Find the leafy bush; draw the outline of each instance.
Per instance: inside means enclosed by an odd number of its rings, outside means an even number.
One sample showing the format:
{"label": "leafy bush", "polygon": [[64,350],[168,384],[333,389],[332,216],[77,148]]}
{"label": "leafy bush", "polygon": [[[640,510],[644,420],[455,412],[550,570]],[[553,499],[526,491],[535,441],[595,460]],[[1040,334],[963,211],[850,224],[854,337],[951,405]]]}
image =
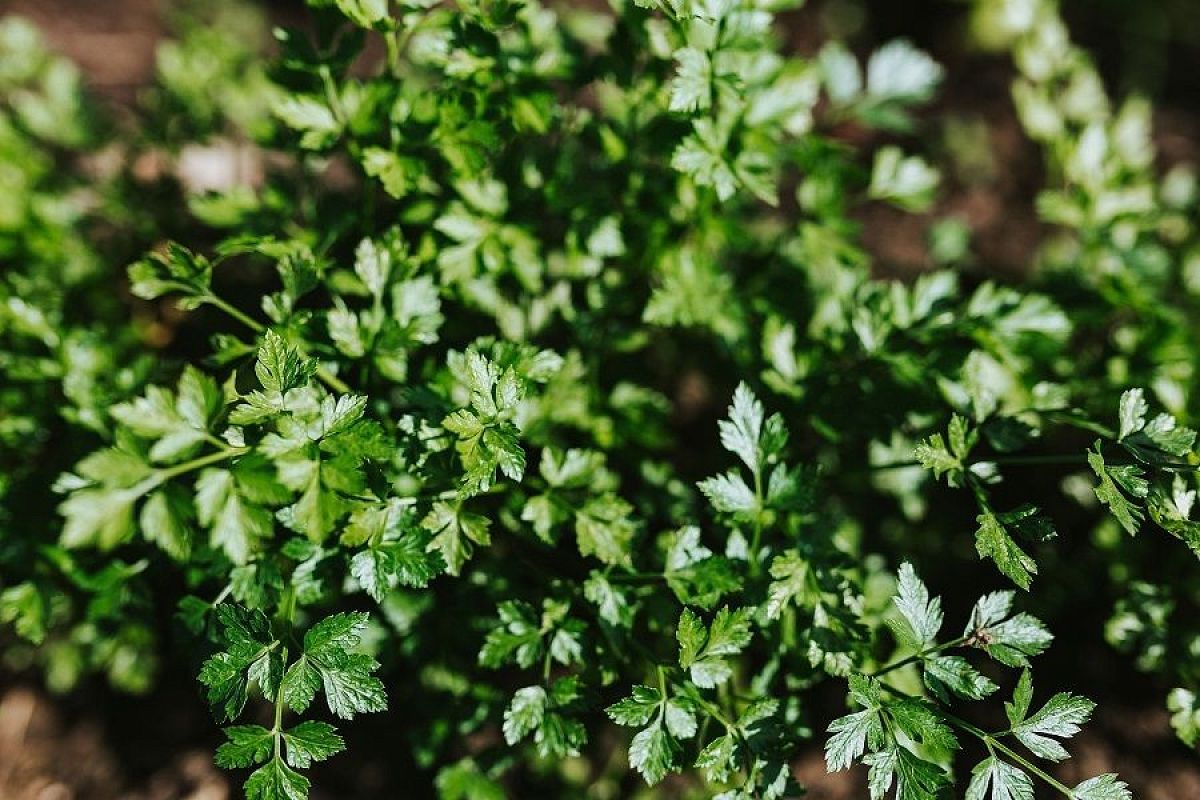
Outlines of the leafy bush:
{"label": "leafy bush", "polygon": [[[1195,175],[1183,166],[1159,174],[1146,101],[1111,102],[1087,54],[1073,46],[1051,0],[983,0],[973,14],[1018,67],[1012,94],[1024,129],[1046,156],[1037,209],[1048,231],[1018,285],[987,278],[961,221],[932,212],[955,164],[912,153],[944,69],[907,41],[892,41],[862,59],[835,40],[809,58],[785,50],[769,2],[645,0],[607,10],[531,1],[313,0],[311,33],[281,29],[269,70],[258,59],[245,9],[219,5],[183,22],[184,38],[160,49],[157,82],[140,101],[140,138],[86,109],[75,69],[44,51],[30,27],[11,20],[0,29],[4,192],[0,194],[0,459],[0,619],[13,624],[8,667],[40,667],[59,690],[98,670],[123,690],[145,691],[173,637],[154,611],[168,603],[196,642],[195,671],[226,737],[216,762],[245,776],[249,798],[306,798],[309,767],[344,750],[356,715],[389,711],[416,771],[444,797],[629,795],[637,777],[674,794],[746,799],[795,796],[790,764],[808,739],[822,742],[830,771],[865,763],[872,797],[929,798],[955,784],[971,798],[1033,798],[1035,783],[1077,800],[1129,798],[1115,774],[1064,786],[1049,769],[1093,712],[1093,701],[1032,675],[1054,632],[1075,627],[1078,598],[1116,597],[1105,638],[1169,684],[1173,723],[1189,744],[1200,736],[1195,497],[1195,328],[1200,276]],[[861,208],[882,202],[927,223],[939,268],[904,281],[882,279],[862,241]],[[212,187],[183,168],[217,144],[254,153],[261,177]],[[955,591],[943,608],[912,564]],[[981,597],[959,597],[964,569],[986,587]],[[846,698],[845,712],[828,715],[830,691]]]}

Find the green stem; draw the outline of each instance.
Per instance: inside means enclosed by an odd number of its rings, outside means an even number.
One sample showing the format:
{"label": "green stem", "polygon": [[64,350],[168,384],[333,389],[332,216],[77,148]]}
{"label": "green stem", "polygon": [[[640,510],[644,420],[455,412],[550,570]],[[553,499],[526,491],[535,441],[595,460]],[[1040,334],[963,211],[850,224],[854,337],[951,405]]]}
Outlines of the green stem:
{"label": "green stem", "polygon": [[[1067,786],[989,733],[969,722],[947,711],[939,705],[938,711],[946,721],[981,740],[991,753],[994,750],[1002,753],[1019,766],[1031,773],[1068,798],[1073,797],[1072,789]],[[880,686],[892,694],[908,699],[916,698],[881,681]]]}
{"label": "green stem", "polygon": [[[282,722],[284,707],[284,693],[281,686],[276,691],[274,714],[274,722],[272,731],[274,738],[274,756],[277,760],[281,757],[282,741]],[[288,655],[286,646],[282,649],[282,654],[285,664]]]}
{"label": "green stem", "polygon": [[213,607],[220,605],[222,602],[230,596],[233,590],[232,584],[227,584],[211,603]]}
{"label": "green stem", "polygon": [[[294,587],[289,585],[285,590],[280,605],[280,611],[278,619],[280,634],[278,640],[281,644],[281,661],[286,668],[288,662],[288,647],[286,641],[290,636],[295,610],[296,595]],[[284,710],[284,692],[281,685],[276,687],[274,702],[274,722],[272,730],[274,741],[274,756],[277,760],[281,757],[282,741],[282,721]]]}
{"label": "green stem", "polygon": [[216,447],[222,449],[230,447],[229,443],[207,432],[204,435],[205,440]]}
{"label": "green stem", "polygon": [[882,668],[871,674],[872,678],[877,678],[916,662],[923,660],[934,654],[963,645],[967,642],[969,637],[963,636],[921,651]]}
{"label": "green stem", "polygon": [[384,33],[383,37],[387,47],[387,64],[389,74],[394,78],[399,77],[401,70],[401,44],[400,39],[401,33],[397,30],[389,30]]}
{"label": "green stem", "polygon": [[1019,456],[1003,457],[981,460],[1003,466],[1042,465],[1073,465],[1086,464],[1086,455],[1047,455],[1041,456],[1033,455],[1031,456]]}
{"label": "green stem", "polygon": [[340,95],[333,79],[332,72],[327,65],[321,65],[318,71],[324,87],[326,98],[335,117],[338,122],[344,125],[347,119],[347,115],[341,101]]}
{"label": "green stem", "polygon": [[915,460],[907,460],[903,461],[888,462],[881,464],[877,464],[869,465],[869,469],[873,471],[885,471],[897,469],[904,469],[922,466],[920,462]]}
{"label": "green stem", "polygon": [[701,707],[712,717],[724,726],[728,732],[734,735],[740,740],[740,736],[734,722],[728,718],[718,706],[701,697],[696,697]]}
{"label": "green stem", "polygon": [[150,491],[168,480],[219,462],[230,459],[248,452],[248,447],[226,447],[221,450],[175,465],[158,470],[133,488],[134,493],[139,496]]}
{"label": "green stem", "polygon": [[[262,334],[267,330],[266,326],[251,317],[223,299],[213,294],[209,294],[204,296],[204,301],[217,308],[258,334]],[[343,394],[352,393],[352,388],[346,383],[323,367],[319,366],[315,372],[316,377],[336,392]],[[305,355],[304,350],[300,349],[301,354]]]}
{"label": "green stem", "polygon": [[[1057,465],[1078,465],[1086,463],[1086,455],[1036,455],[1034,456],[1017,456],[980,459],[965,466],[968,470],[977,463],[991,463],[1000,466]],[[920,462],[915,460],[907,460],[874,465],[868,467],[873,471],[883,471],[897,469],[903,469],[921,466]]]}
{"label": "green stem", "polygon": [[982,733],[983,741],[1006,755],[1020,766],[1036,776],[1067,797],[1074,797],[1071,788],[1062,783],[1018,753],[998,740],[981,731],[970,731],[978,736]]}
{"label": "green stem", "polygon": [[751,576],[758,576],[760,567],[759,558],[763,528],[762,516],[763,510],[763,495],[761,473],[757,467],[753,472],[756,507],[754,526],[749,555],[749,570]]}
{"label": "green stem", "polygon": [[330,388],[340,394],[349,394],[353,393],[352,388],[346,383],[323,367],[318,367],[315,372],[316,377],[326,384]]}
{"label": "green stem", "polygon": [[659,582],[665,580],[666,576],[662,574],[652,573],[632,573],[624,574],[610,575],[606,576],[607,580],[612,583],[635,584],[646,584]]}
{"label": "green stem", "polygon": [[204,301],[217,308],[244,325],[259,334],[266,332],[266,327],[242,311],[218,296],[213,294],[209,294],[204,297]]}

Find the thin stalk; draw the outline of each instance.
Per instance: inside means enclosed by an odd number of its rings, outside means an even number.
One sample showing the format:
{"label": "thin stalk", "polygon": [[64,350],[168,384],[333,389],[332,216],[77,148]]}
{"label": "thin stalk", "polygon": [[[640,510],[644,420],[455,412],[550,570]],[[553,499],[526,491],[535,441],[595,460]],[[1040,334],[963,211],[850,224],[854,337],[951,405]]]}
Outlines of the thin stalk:
{"label": "thin stalk", "polygon": [[214,607],[220,604],[231,595],[233,588],[232,584],[227,584],[211,603],[210,605]]}
{"label": "thin stalk", "polygon": [[[284,693],[281,687],[277,687],[274,708],[274,722],[272,730],[274,741],[274,756],[277,760],[281,757],[282,733],[282,722],[284,707]],[[285,663],[287,658],[287,648],[283,647],[282,653]]]}
{"label": "thin stalk", "polygon": [[[1055,455],[1016,456],[1006,457],[986,458],[964,465],[968,470],[973,466],[980,463],[989,463],[1001,466],[1061,465],[1075,465],[1086,464],[1086,456],[1075,454]],[[906,460],[874,465],[868,467],[873,471],[883,471],[921,466],[920,462],[915,460]]]}
{"label": "thin stalk", "polygon": [[[749,567],[751,576],[757,576],[760,568],[759,557],[763,527],[762,517],[763,503],[763,492],[760,466],[756,467],[753,471],[756,512],[755,516],[754,527],[751,543]],[[761,452],[758,459],[761,460]]]}
{"label": "thin stalk", "polygon": [[[288,651],[287,640],[290,636],[295,610],[296,595],[293,586],[288,586],[285,590],[280,606],[280,612],[278,620],[281,629],[278,641],[281,643],[281,660],[286,669],[288,662]],[[282,731],[282,721],[285,703],[282,685],[276,687],[274,702],[274,722],[272,730],[274,741],[274,755],[275,759],[280,759],[283,738]]]}
{"label": "thin stalk", "polygon": [[315,372],[316,377],[336,392],[340,394],[349,394],[353,393],[353,389],[346,383],[323,367],[318,367]]}
{"label": "thin stalk", "polygon": [[153,474],[134,487],[133,492],[137,495],[145,494],[170,479],[237,456],[248,452],[249,448],[245,447],[236,448],[226,447],[221,450],[175,465],[158,470]]}
{"label": "thin stalk", "polygon": [[207,303],[219,309],[247,327],[260,334],[265,332],[266,327],[242,311],[218,296],[214,294],[207,294],[204,299]]}
{"label": "thin stalk", "polygon": [[1086,464],[1086,456],[1081,454],[1069,455],[1017,456],[982,459],[983,463],[992,463],[1002,466],[1047,465],[1071,465]]}
{"label": "thin stalk", "polygon": [[401,70],[401,51],[400,32],[397,30],[390,30],[385,32],[383,37],[387,47],[387,64],[389,74],[394,78],[399,77]]}
{"label": "thin stalk", "polygon": [[[213,294],[209,294],[204,297],[205,302],[219,309],[257,334],[262,334],[267,330],[266,326],[251,317],[223,299]],[[349,394],[353,391],[351,387],[335,375],[319,365],[315,372],[316,377],[336,392],[343,394]],[[304,354],[303,348],[300,353]]]}
{"label": "thin stalk", "polygon": [[969,637],[963,636],[921,651],[882,668],[871,674],[872,678],[877,678],[904,667],[910,664],[915,663],[943,651],[957,647],[966,643]]}
{"label": "thin stalk", "polygon": [[665,580],[665,575],[654,573],[634,573],[632,574],[623,574],[606,576],[607,580],[612,583],[635,584],[645,584],[654,583]]}
{"label": "thin stalk", "polygon": [[1042,769],[1000,741],[981,731],[970,731],[978,736],[982,734],[985,742],[1004,754],[1021,767],[1039,778],[1066,797],[1074,797],[1072,789],[1059,781]]}
{"label": "thin stalk", "polygon": [[[991,734],[969,722],[947,711],[939,705],[938,709],[942,717],[949,723],[981,740],[991,753],[994,750],[1002,753],[1019,766],[1043,781],[1066,797],[1074,797],[1071,788],[1067,786]],[[916,698],[881,681],[880,686],[890,693],[903,698],[914,699]]]}

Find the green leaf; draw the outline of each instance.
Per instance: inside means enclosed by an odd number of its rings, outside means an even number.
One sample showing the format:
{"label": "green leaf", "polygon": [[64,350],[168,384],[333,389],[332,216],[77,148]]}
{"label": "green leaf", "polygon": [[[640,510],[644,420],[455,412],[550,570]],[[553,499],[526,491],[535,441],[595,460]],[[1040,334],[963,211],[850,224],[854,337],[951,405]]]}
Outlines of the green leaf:
{"label": "green leaf", "polygon": [[481,773],[477,764],[472,759],[464,759],[439,771],[436,782],[440,800],[505,800],[507,796],[503,786]]}
{"label": "green leaf", "polygon": [[480,515],[464,511],[461,506],[443,501],[434,502],[430,511],[420,524],[434,535],[427,545],[427,551],[439,553],[448,573],[453,576],[458,575],[462,567],[472,554],[474,545],[490,545],[489,519]]}
{"label": "green leaf", "polygon": [[183,294],[184,299],[181,305],[186,308],[194,308],[198,304],[198,299],[207,297],[210,289],[212,270],[212,264],[206,259],[175,243],[170,243],[164,253],[154,253],[129,267],[128,272],[132,294],[144,299],[151,300],[176,292]]}
{"label": "green leaf", "polygon": [[938,795],[940,789],[950,783],[943,769],[936,765],[918,757],[905,748],[899,748],[897,752],[896,766],[897,788],[896,794],[897,800],[924,800]]}
{"label": "green leaf", "polygon": [[606,578],[598,571],[594,571],[584,585],[584,595],[587,600],[595,605],[602,620],[610,625],[628,629],[632,625],[635,610],[626,592]]}
{"label": "green leaf", "polygon": [[681,667],[688,670],[693,683],[700,688],[712,688],[728,680],[733,672],[725,657],[737,654],[748,645],[752,637],[750,625],[753,608],[744,608],[732,611],[726,606],[716,613],[712,624],[706,632],[703,622],[688,609],[684,609],[680,618],[676,634],[680,649],[679,662]]}
{"label": "green leaf", "polygon": [[390,591],[399,585],[422,589],[445,568],[438,552],[428,550],[430,536],[414,523],[409,509],[395,501],[385,506],[368,506],[355,512],[340,540],[343,545],[367,544],[366,548],[353,556],[350,563],[350,572],[367,593],[381,603]]}
{"label": "green leaf", "polygon": [[932,203],[941,177],[940,171],[917,156],[905,156],[898,147],[888,145],[877,151],[872,171],[868,194],[872,199],[885,200],[908,211],[917,212],[927,210]]}
{"label": "green leaf", "polygon": [[307,720],[282,733],[287,761],[294,768],[308,768],[312,763],[325,760],[345,749],[344,741],[333,726],[324,722]]}
{"label": "green leaf", "polygon": [[220,746],[216,752],[215,759],[217,765],[225,769],[245,768],[266,762],[272,755],[275,740],[273,732],[259,725],[226,726],[223,730],[229,741]]}
{"label": "green leaf", "polygon": [[313,672],[319,676],[330,712],[343,719],[351,719],[357,713],[385,711],[387,706],[385,690],[381,682],[372,674],[379,666],[369,655],[350,651],[359,644],[362,629],[367,625],[368,615],[360,612],[335,614],[317,623],[304,636],[303,656],[289,671],[286,689],[296,701],[293,707],[306,705],[312,700]]}
{"label": "green leaf", "polygon": [[648,785],[654,785],[676,768],[676,764],[680,748],[659,720],[639,732],[634,736],[629,749],[630,764],[640,773]]}
{"label": "green leaf", "polygon": [[1033,783],[1029,776],[1021,770],[992,756],[981,762],[973,769],[972,778],[966,790],[966,800],[987,800],[989,784],[991,789],[990,796],[991,800],[1033,800],[1035,796]]}
{"label": "green leaf", "polygon": [[[1193,429],[1179,426],[1174,418],[1167,414],[1159,414],[1146,424],[1142,432],[1157,448],[1173,456],[1180,458],[1188,456],[1191,452],[1195,442],[1197,434]],[[1126,442],[1127,448],[1132,442]]]}
{"label": "green leaf", "polygon": [[849,768],[865,751],[869,742],[875,742],[883,737],[883,725],[876,709],[860,711],[833,720],[827,730],[830,735],[825,744],[825,758],[828,771],[834,772]]}
{"label": "green leaf", "polygon": [[960,477],[965,468],[962,460],[949,450],[941,433],[935,433],[918,445],[914,450],[913,456],[923,468],[930,470],[934,473],[935,478],[941,478],[945,473],[950,475],[949,481],[952,486],[958,485],[962,481]]}
{"label": "green leaf", "polygon": [[1109,773],[1101,775],[1085,780],[1072,789],[1071,796],[1074,800],[1132,800],[1133,796],[1126,783],[1119,780],[1117,775]]}
{"label": "green leaf", "polygon": [[873,800],[881,799],[895,780],[897,800],[925,800],[938,795],[939,789],[948,783],[946,775],[938,766],[918,757],[905,748],[896,746],[868,755],[862,761],[869,766],[868,784]]}
{"label": "green leaf", "polygon": [[281,759],[275,758],[251,774],[244,786],[247,800],[307,800],[310,787],[308,779],[288,767]]}
{"label": "green leaf", "polygon": [[178,487],[169,485],[152,493],[142,508],[139,520],[139,526],[146,538],[155,543],[165,552],[178,562],[186,559],[190,553],[192,536],[191,521],[193,510],[187,494]]}
{"label": "green leaf", "polygon": [[[1096,704],[1086,698],[1066,692],[1060,692],[1052,697],[1041,709],[1021,722],[1013,725],[1010,731],[1033,753],[1048,760],[1059,761],[1068,758],[1069,754],[1055,738],[1070,738],[1079,732],[1080,726],[1088,720]],[[1028,694],[1024,689],[1009,715],[1015,715],[1027,701]],[[1031,693],[1031,682],[1025,679],[1026,672],[1022,679]]]}
{"label": "green leaf", "polygon": [[902,618],[892,622],[891,627],[903,644],[917,650],[922,650],[935,643],[943,621],[940,598],[930,598],[927,588],[917,576],[911,564],[907,562],[901,565],[898,575],[898,589],[893,601]]}
{"label": "green leaf", "polygon": [[576,513],[575,526],[579,550],[582,555],[594,555],[606,564],[627,566],[631,564],[631,544],[636,531],[636,525],[629,516],[633,509],[628,503],[614,494],[608,493],[591,499]]}
{"label": "green leaf", "polygon": [[980,558],[991,558],[1002,573],[1023,589],[1028,589],[1037,570],[1036,562],[1021,549],[1009,534],[998,516],[987,509],[975,519],[979,526],[976,532],[976,548]]}
{"label": "green leaf", "polygon": [[665,576],[670,589],[682,603],[709,609],[716,605],[723,596],[740,588],[743,581],[734,568],[730,559],[713,555],[711,551],[700,542],[700,530],[694,526],[685,526],[670,537],[670,546],[667,554]]}
{"label": "green leaf", "polygon": [[271,329],[265,333],[259,349],[255,369],[256,376],[266,391],[282,394],[306,384],[315,370],[315,362],[303,359],[298,351]]}
{"label": "green leaf", "polygon": [[[1171,725],[1180,741],[1192,748],[1200,741],[1200,708],[1197,708],[1197,699],[1194,693],[1182,687],[1176,687],[1168,694],[1167,703],[1167,708],[1171,713]],[[0,596],[0,605],[3,601]]]}
{"label": "green leaf", "polygon": [[886,711],[896,727],[913,740],[920,743],[938,753],[947,753],[958,748],[957,740],[952,731],[936,712],[934,706],[923,700],[906,698],[886,705]]}
{"label": "green leaf", "polygon": [[258,552],[263,542],[274,536],[274,514],[265,506],[284,503],[290,498],[287,490],[276,481],[274,465],[258,454],[251,454],[237,460],[230,469],[207,469],[201,472],[195,486],[195,501],[197,517],[201,525],[209,529],[211,545],[220,549],[236,564],[245,564]]}
{"label": "green leaf", "polygon": [[869,761],[868,780],[868,790],[872,800],[882,800],[894,782],[900,756],[898,748],[890,748],[885,750],[870,754],[863,762]]}
{"label": "green leaf", "polygon": [[688,47],[677,50],[674,55],[677,65],[677,73],[671,84],[670,90],[669,109],[676,112],[694,112],[708,109],[711,104],[711,95],[710,86],[712,67],[707,54],[695,48]]}
{"label": "green leaf", "polygon": [[0,592],[0,623],[12,623],[19,636],[34,644],[40,644],[45,640],[48,610],[46,600],[35,584],[27,581],[6,588]]}
{"label": "green leaf", "polygon": [[874,98],[896,100],[913,103],[922,102],[930,98],[943,75],[943,70],[930,56],[914,47],[910,42],[904,39],[897,39],[889,42],[872,54],[867,65],[866,92]]}
{"label": "green leaf", "polygon": [[505,601],[499,607],[500,625],[492,627],[479,654],[480,664],[495,668],[514,660],[522,667],[529,667],[548,651],[551,658],[563,664],[579,663],[582,656],[581,642],[582,622],[569,616],[570,604],[546,599],[543,603],[543,610],[540,619],[532,607],[523,602]]}
{"label": "green leaf", "polygon": [[1025,613],[1010,616],[1013,592],[996,592],[984,596],[976,603],[963,635],[968,638],[968,644],[984,649],[989,656],[1003,664],[1014,667],[1027,667],[1029,659],[1046,651],[1054,637],[1041,621]]}
{"label": "green leaf", "polygon": [[758,501],[753,491],[746,483],[743,478],[733,471],[721,475],[715,476],[700,482],[698,486],[718,512],[751,516],[760,510]]}
{"label": "green leaf", "polygon": [[361,27],[369,28],[388,17],[388,0],[335,0],[336,5],[344,14]]}
{"label": "green leaf", "polygon": [[294,712],[302,713],[311,705],[322,685],[322,679],[321,674],[311,662],[304,657],[294,662],[287,670],[280,686],[286,703]]}
{"label": "green leaf", "polygon": [[188,365],[179,380],[177,393],[158,386],[149,386],[143,395],[112,407],[109,412],[116,420],[139,436],[154,441],[148,454],[152,462],[172,462],[191,455],[205,440],[209,429],[224,406],[223,397],[214,380]]}
{"label": "green leaf", "polygon": [[521,432],[509,419],[516,410],[524,395],[522,380],[511,366],[504,369],[475,350],[468,350],[461,364],[453,364],[452,369],[470,391],[470,408],[457,410],[442,421],[443,427],[457,436],[456,448],[465,471],[461,490],[467,496],[487,491],[493,485],[497,469],[513,481],[521,480],[525,467],[525,454],[519,442]]}
{"label": "green leaf", "polygon": [[514,745],[531,733],[541,727],[546,711],[548,698],[544,689],[540,685],[518,689],[504,713],[503,732],[506,742],[510,745]]}
{"label": "green leaf", "polygon": [[679,646],[679,662],[682,667],[686,668],[695,662],[703,648],[707,634],[703,621],[689,609],[683,608],[677,627],[676,636]]}
{"label": "green leaf", "polygon": [[58,507],[58,511],[66,519],[59,540],[65,548],[77,548],[91,546],[106,550],[114,548],[130,539],[134,533],[133,508],[138,495],[131,490],[119,489],[83,489],[72,492]]}
{"label": "green leaf", "polygon": [[304,149],[318,150],[329,146],[335,142],[341,131],[341,126],[336,116],[326,103],[316,97],[297,94],[282,96],[272,107],[273,113],[288,127],[302,132],[300,146]]}
{"label": "green leaf", "polygon": [[721,443],[727,450],[737,455],[752,472],[757,473],[760,469],[760,439],[763,433],[764,419],[763,406],[745,383],[739,383],[728,411],[728,419],[719,421],[719,428]]}
{"label": "green leaf", "polygon": [[703,771],[706,779],[712,782],[721,783],[726,782],[731,774],[737,770],[738,766],[735,762],[735,756],[737,744],[732,734],[727,734],[718,737],[705,746],[698,756],[694,766]]}
{"label": "green leaf", "polygon": [[1108,467],[1100,451],[1100,442],[1096,441],[1094,450],[1088,452],[1087,461],[1101,482],[1093,490],[1101,503],[1108,506],[1115,519],[1131,536],[1136,534],[1144,517],[1144,511],[1128,499],[1118,485],[1135,498],[1144,498],[1148,492],[1148,485],[1141,476],[1141,470],[1133,466]]}
{"label": "green leaf", "polygon": [[959,656],[939,656],[923,661],[925,683],[933,692],[945,701],[949,703],[949,693],[971,700],[980,700],[997,690],[998,686],[971,666],[965,659]]}
{"label": "green leaf", "polygon": [[251,682],[258,683],[266,697],[273,696],[283,676],[283,665],[278,646],[266,616],[259,611],[251,611],[226,603],[217,606],[215,612],[221,631],[222,649],[204,662],[199,675],[199,681],[208,688],[208,700],[222,719],[231,720],[237,717],[246,703]]}
{"label": "green leaf", "polygon": [[688,739],[694,736],[698,729],[698,723],[690,705],[677,698],[671,698],[664,707],[664,721],[668,731],[671,735],[679,739]]}
{"label": "green leaf", "polygon": [[1140,431],[1145,427],[1146,415],[1148,411],[1148,405],[1145,400],[1143,390],[1139,388],[1127,390],[1122,395],[1120,401],[1119,417],[1120,425],[1118,439],[1122,440],[1134,433]]}
{"label": "green leaf", "polygon": [[768,618],[774,620],[779,618],[784,608],[795,599],[808,597],[811,591],[809,562],[794,550],[788,550],[773,559],[769,571],[773,579],[768,589],[767,606]]}
{"label": "green leaf", "polygon": [[620,725],[633,727],[645,725],[658,710],[664,699],[661,693],[658,689],[646,686],[634,686],[630,696],[606,708],[606,712],[613,721]]}

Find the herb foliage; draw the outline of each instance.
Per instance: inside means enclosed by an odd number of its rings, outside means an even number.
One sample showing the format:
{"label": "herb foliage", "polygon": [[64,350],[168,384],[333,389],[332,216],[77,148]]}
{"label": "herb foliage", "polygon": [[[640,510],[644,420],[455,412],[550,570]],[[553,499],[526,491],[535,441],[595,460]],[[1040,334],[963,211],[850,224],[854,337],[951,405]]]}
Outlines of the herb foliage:
{"label": "herb foliage", "polygon": [[[1021,286],[978,279],[963,248],[942,248],[944,268],[905,282],[876,279],[855,212],[871,202],[918,214],[934,208],[944,173],[913,135],[945,72],[903,39],[860,59],[835,40],[807,59],[782,48],[771,3],[641,0],[606,11],[525,1],[311,0],[312,31],[279,30],[269,67],[231,32],[243,18],[235,5],[183,23],[183,38],[160,51],[156,87],[143,99],[150,150],[228,137],[285,157],[255,187],[183,188],[172,217],[158,208],[123,224],[121,248],[95,232],[105,204],[143,209],[125,173],[92,176],[54,168],[57,153],[94,157],[106,144],[70,64],[49,54],[24,22],[0,27],[0,146],[12,173],[0,203],[0,618],[20,640],[13,652],[63,690],[94,670],[130,692],[148,688],[163,641],[152,608],[165,600],[207,652],[195,671],[227,740],[215,753],[253,800],[303,800],[313,765],[353,747],[355,715],[391,713],[418,768],[443,797],[572,796],[590,783],[634,791],[609,751],[642,780],[724,799],[797,797],[790,764],[807,740],[822,740],[830,771],[865,765],[871,797],[930,798],[954,785],[970,799],[1029,800],[1038,787],[1078,800],[1130,798],[1115,774],[1064,785],[1052,772],[1095,705],[1069,688],[1033,682],[1052,628],[1025,609],[1081,548],[1116,606],[1105,637],[1171,683],[1172,721],[1184,742],[1200,739],[1194,559],[1200,552],[1194,419],[1197,192],[1193,172],[1157,173],[1145,101],[1113,102],[1049,1],[979,0],[974,13],[998,27],[1019,71],[1012,93],[1026,133],[1044,149],[1047,181],[1037,211],[1053,229]],[[988,561],[989,590],[971,607],[941,601],[917,573],[953,572],[964,557]],[[689,428],[687,387],[729,403],[725,418]],[[164,362],[153,351],[168,321],[197,341]],[[845,123],[888,134],[888,145],[857,148],[837,135]],[[1060,530],[1052,512],[1066,496],[1095,529]],[[811,699],[842,693],[847,714],[823,720]],[[1007,489],[1031,469],[1039,486],[1015,502]],[[380,63],[361,68],[367,42],[382,44]],[[124,274],[131,298],[110,291]]]}

